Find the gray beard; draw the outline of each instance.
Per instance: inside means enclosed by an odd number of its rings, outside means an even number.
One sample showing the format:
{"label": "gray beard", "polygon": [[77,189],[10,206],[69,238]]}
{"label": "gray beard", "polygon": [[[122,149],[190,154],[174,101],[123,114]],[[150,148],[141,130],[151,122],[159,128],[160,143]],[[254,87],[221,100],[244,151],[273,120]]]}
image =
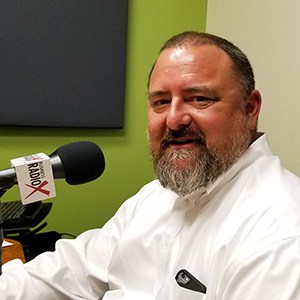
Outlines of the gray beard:
{"label": "gray beard", "polygon": [[[179,195],[186,195],[199,189],[207,186],[223,173],[224,168],[220,162],[207,151],[204,151],[199,158],[196,151],[188,149],[183,149],[175,151],[166,151],[157,162],[156,168],[155,166],[157,176],[162,186],[170,188]],[[176,162],[179,158],[181,160],[185,159],[192,162],[185,167],[179,168],[177,167]]]}
{"label": "gray beard", "polygon": [[245,151],[251,142],[251,132],[243,126],[241,133],[238,137],[233,134],[233,136],[222,144],[217,147],[208,149],[204,141],[198,145],[198,147],[191,149],[177,149],[163,148],[157,154],[152,151],[153,163],[157,177],[162,185],[163,186],[172,190],[181,196],[187,195],[211,184],[221,175],[227,171],[233,164]]}

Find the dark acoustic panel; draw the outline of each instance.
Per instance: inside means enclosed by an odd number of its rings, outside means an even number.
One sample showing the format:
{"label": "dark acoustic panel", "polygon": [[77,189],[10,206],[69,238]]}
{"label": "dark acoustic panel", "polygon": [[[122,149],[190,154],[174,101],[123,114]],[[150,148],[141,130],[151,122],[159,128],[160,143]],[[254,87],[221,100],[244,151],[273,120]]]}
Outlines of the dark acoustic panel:
{"label": "dark acoustic panel", "polygon": [[127,16],[128,4],[126,0],[0,0],[0,125],[15,126],[72,127],[95,128],[123,128],[123,123],[127,25]]}

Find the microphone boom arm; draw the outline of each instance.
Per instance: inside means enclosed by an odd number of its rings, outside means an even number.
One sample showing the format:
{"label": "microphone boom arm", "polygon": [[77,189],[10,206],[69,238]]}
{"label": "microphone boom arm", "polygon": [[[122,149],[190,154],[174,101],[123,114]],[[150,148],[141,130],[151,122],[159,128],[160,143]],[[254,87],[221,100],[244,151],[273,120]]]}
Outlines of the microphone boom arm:
{"label": "microphone boom arm", "polygon": [[6,170],[2,170],[1,173],[2,177],[7,178],[7,180],[3,180],[3,179],[0,181],[0,199],[6,191],[16,184],[16,182],[15,173],[13,169],[4,169]]}

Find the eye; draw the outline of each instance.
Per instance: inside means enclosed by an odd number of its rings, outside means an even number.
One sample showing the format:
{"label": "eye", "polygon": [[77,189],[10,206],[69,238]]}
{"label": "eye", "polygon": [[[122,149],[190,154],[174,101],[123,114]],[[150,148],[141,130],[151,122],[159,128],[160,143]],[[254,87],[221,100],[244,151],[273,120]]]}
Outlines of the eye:
{"label": "eye", "polygon": [[150,102],[151,106],[155,112],[160,112],[162,111],[169,105],[171,101],[167,99],[158,99]]}
{"label": "eye", "polygon": [[170,103],[170,100],[165,99],[162,99],[155,101],[154,105],[157,106],[162,106]]}
{"label": "eye", "polygon": [[209,97],[201,96],[195,96],[191,98],[191,101],[200,102],[207,101],[211,101],[212,99],[207,98]]}
{"label": "eye", "polygon": [[206,106],[204,107],[209,106],[218,100],[218,99],[206,96],[202,96],[203,95],[199,96],[193,96],[188,99],[188,102],[195,105],[195,106],[199,106],[201,107]]}

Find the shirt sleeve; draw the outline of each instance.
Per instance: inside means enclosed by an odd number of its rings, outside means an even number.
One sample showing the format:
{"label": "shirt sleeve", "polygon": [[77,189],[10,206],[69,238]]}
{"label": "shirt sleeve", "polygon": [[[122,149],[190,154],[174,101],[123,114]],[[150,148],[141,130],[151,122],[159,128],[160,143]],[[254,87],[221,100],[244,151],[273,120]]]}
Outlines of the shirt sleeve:
{"label": "shirt sleeve", "polygon": [[107,288],[107,276],[106,272],[109,259],[109,253],[107,247],[107,238],[101,230],[92,230],[84,233],[74,240],[58,240],[55,252],[45,252],[26,264],[22,264],[21,260],[14,260],[7,263],[2,266],[3,273],[0,277],[0,292],[2,300],[10,299],[101,299]]}
{"label": "shirt sleeve", "polygon": [[16,299],[46,300],[65,299],[102,299],[105,293],[108,289],[108,267],[110,263],[112,255],[124,228],[130,220],[132,212],[135,206],[135,197],[131,201],[127,200],[118,210],[116,214],[100,229],[89,230],[80,235],[75,240],[62,239],[57,241],[55,252],[46,252],[25,264],[18,260],[14,260],[7,263],[2,266],[2,274],[0,277],[0,290],[1,300]]}
{"label": "shirt sleeve", "polygon": [[243,262],[236,260],[229,269],[227,274],[224,278],[224,282],[219,285],[224,287],[220,289],[220,293],[217,299],[228,300],[240,300],[238,299],[249,300],[265,299],[272,300],[296,300],[300,299],[300,237],[292,237],[276,243],[264,248],[248,257]]}

